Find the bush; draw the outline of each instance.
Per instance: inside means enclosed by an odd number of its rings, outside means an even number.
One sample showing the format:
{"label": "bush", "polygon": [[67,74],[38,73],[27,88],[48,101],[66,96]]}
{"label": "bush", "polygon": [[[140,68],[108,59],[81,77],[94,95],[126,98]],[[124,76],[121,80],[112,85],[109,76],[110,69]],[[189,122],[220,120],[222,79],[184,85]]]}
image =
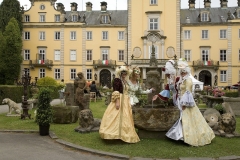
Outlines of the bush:
{"label": "bush", "polygon": [[238,97],[238,92],[234,92],[228,91],[229,92],[225,92],[225,96],[228,97]]}
{"label": "bush", "polygon": [[216,104],[213,108],[217,110],[221,113],[223,113],[225,111],[222,105],[223,104]]}
{"label": "bush", "polygon": [[41,88],[38,95],[38,107],[36,117],[36,122],[41,126],[48,126],[51,122],[52,124],[53,118],[53,113],[52,108],[50,104],[51,100],[50,92],[51,94],[51,92],[49,88]]}

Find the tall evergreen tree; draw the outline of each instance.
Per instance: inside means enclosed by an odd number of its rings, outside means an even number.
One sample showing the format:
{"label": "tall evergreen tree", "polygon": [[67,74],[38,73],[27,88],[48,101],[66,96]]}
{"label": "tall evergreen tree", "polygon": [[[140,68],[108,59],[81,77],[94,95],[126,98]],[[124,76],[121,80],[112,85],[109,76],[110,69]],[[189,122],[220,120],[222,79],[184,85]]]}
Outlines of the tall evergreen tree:
{"label": "tall evergreen tree", "polygon": [[18,0],[3,0],[0,6],[0,18],[1,16],[0,24],[0,31],[4,32],[5,28],[12,17],[14,17],[17,21],[21,32],[22,30],[22,14],[23,10],[20,6],[20,4]]}
{"label": "tall evergreen tree", "polygon": [[6,41],[6,46],[4,50],[3,59],[5,63],[4,67],[3,65],[3,69],[5,76],[6,84],[14,84],[14,79],[18,77],[19,77],[20,73],[21,65],[23,59],[21,54],[22,46],[22,41],[20,29],[19,30],[18,24],[15,18],[11,18],[11,19],[6,27],[4,32],[3,34]]}
{"label": "tall evergreen tree", "polygon": [[0,84],[5,84],[5,78],[4,69],[5,63],[3,57],[4,53],[3,55],[6,46],[6,42],[4,37],[1,31],[0,32],[0,43],[1,41],[0,48]]}

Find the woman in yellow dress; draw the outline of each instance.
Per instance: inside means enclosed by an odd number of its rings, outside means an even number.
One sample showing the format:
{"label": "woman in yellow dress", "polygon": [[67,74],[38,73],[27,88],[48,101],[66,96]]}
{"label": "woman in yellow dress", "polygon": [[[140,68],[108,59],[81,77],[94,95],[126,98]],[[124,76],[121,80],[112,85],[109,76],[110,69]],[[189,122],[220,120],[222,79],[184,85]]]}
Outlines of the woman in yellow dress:
{"label": "woman in yellow dress", "polygon": [[127,67],[123,66],[116,68],[116,78],[114,79],[113,86],[113,91],[111,101],[106,110],[103,116],[100,127],[99,132],[101,138],[104,139],[120,139],[125,142],[131,143],[135,143],[140,141],[140,140],[135,130],[134,125],[131,106],[129,97],[128,92],[129,85],[127,82],[129,74],[129,71]]}
{"label": "woman in yellow dress", "polygon": [[178,66],[180,75],[180,79],[176,82],[176,88],[178,92],[177,102],[176,102],[178,107],[180,111],[180,117],[179,119],[166,134],[166,136],[172,139],[177,140],[182,140],[186,143],[192,146],[203,146],[207,144],[210,144],[215,135],[211,128],[210,128],[202,114],[196,104],[193,98],[192,91],[192,84],[193,86],[192,79],[189,77],[190,73],[190,68],[187,63],[184,59],[180,59],[178,62]]}

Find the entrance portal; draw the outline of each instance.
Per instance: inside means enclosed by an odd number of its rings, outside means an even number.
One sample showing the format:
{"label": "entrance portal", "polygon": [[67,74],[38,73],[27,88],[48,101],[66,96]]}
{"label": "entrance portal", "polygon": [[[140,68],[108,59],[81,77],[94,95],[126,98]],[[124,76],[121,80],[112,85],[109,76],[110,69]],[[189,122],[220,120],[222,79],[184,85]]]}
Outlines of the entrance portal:
{"label": "entrance portal", "polygon": [[199,79],[202,83],[203,81],[205,86],[206,84],[208,87],[208,85],[212,86],[212,76],[210,72],[206,70],[204,70],[200,72],[199,75]]}
{"label": "entrance portal", "polygon": [[110,70],[104,69],[100,71],[100,85],[104,86],[108,86],[106,87],[110,88],[112,87],[111,80],[111,72],[109,71]]}

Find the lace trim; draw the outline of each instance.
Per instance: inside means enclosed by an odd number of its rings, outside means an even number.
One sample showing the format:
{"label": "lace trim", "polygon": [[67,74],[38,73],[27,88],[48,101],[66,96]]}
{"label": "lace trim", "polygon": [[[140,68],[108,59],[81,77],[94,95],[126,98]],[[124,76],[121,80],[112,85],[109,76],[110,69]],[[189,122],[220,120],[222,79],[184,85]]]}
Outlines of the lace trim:
{"label": "lace trim", "polygon": [[186,91],[183,95],[180,100],[180,106],[193,107],[195,107],[195,103],[192,93],[190,91]]}

